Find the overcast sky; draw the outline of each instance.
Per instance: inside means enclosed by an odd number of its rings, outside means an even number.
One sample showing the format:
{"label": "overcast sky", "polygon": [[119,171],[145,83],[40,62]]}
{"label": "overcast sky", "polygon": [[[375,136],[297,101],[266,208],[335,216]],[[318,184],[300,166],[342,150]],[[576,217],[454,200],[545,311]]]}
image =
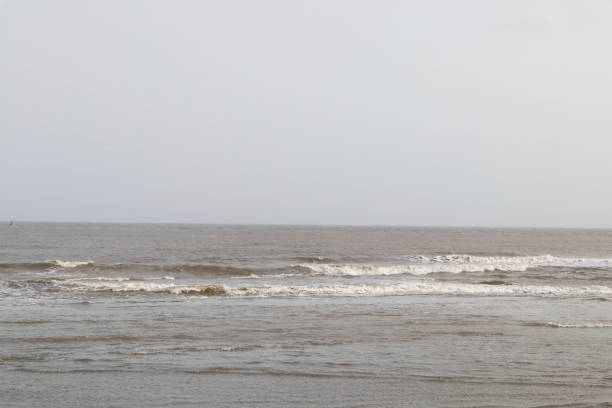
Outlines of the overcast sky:
{"label": "overcast sky", "polygon": [[0,219],[60,221],[526,226],[612,227],[612,1],[424,1],[284,0],[272,1],[0,0]]}

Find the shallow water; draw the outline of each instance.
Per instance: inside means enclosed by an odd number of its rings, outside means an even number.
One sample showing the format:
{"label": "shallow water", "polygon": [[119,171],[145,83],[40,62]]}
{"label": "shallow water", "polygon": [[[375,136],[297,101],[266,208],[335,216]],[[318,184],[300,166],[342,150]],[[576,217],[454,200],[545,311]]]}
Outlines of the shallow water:
{"label": "shallow water", "polygon": [[0,400],[3,407],[47,406],[51,407],[252,406],[280,407],[293,406],[358,407],[399,406],[606,406],[612,399],[612,230],[457,229],[153,225],[22,224],[16,227],[0,226]]}

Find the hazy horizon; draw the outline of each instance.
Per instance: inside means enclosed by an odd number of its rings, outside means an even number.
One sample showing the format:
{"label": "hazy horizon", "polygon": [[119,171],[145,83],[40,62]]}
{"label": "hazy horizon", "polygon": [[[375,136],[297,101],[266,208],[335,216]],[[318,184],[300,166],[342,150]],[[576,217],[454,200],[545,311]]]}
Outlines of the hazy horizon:
{"label": "hazy horizon", "polygon": [[402,2],[322,1],[299,2],[193,1],[22,1],[0,1],[0,130],[0,187],[0,219],[39,222],[177,223],[209,224],[565,228],[612,228],[612,123],[609,100],[612,90],[612,3],[604,1],[463,1]]}
{"label": "hazy horizon", "polygon": [[286,223],[282,224],[266,223],[227,223],[205,222],[157,222],[153,221],[149,222],[127,221],[49,221],[27,220],[7,219],[0,222],[5,224],[14,223],[13,225],[26,224],[80,224],[85,225],[89,224],[94,225],[157,225],[161,226],[166,225],[172,226],[172,225],[224,227],[272,227],[337,228],[365,228],[432,229],[459,229],[474,230],[478,229],[491,230],[499,229],[508,230],[601,230],[612,230],[612,227],[584,227],[576,226],[570,227],[558,226],[535,226],[521,225],[511,226],[489,225],[419,225],[397,224],[314,224]]}

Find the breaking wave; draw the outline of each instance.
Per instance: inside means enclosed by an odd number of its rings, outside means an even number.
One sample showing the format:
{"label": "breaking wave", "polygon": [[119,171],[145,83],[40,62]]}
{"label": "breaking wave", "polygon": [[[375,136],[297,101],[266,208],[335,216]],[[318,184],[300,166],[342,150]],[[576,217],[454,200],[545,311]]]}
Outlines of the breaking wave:
{"label": "breaking wave", "polygon": [[179,285],[172,283],[165,283],[146,281],[124,281],[66,280],[57,283],[69,290],[73,289],[90,291],[163,293],[181,295],[218,296],[240,297],[247,296],[257,297],[334,296],[383,296],[406,295],[457,295],[480,296],[511,296],[576,297],[612,297],[612,288],[605,286],[590,286],[574,287],[570,286],[506,285],[475,284],[428,281],[412,281],[389,284],[372,284],[350,285],[341,284],[321,285],[271,285],[249,286],[229,286],[224,284],[212,285]]}
{"label": "breaking wave", "polygon": [[87,261],[69,261],[56,260],[52,261],[46,261],[62,268],[75,268],[81,266],[89,265],[93,265],[95,263],[91,260]]}
{"label": "breaking wave", "polygon": [[466,255],[441,255],[431,257],[421,256],[406,257],[406,263],[399,265],[373,265],[308,263],[298,264],[299,267],[306,268],[315,274],[321,275],[346,276],[381,275],[396,275],[400,274],[423,275],[439,273],[487,272],[491,271],[522,272],[530,268],[543,267],[591,268],[612,268],[612,259],[584,258],[561,258],[550,255],[532,256],[507,256],[493,257]]}
{"label": "breaking wave", "polygon": [[324,257],[297,257],[292,259],[302,263],[272,268],[235,266],[231,265],[190,263],[180,264],[117,263],[113,264],[96,263],[90,260],[49,260],[42,262],[10,263],[0,263],[0,269],[28,269],[32,270],[71,269],[87,266],[96,270],[120,270],[149,271],[173,273],[184,273],[201,276],[224,276],[263,277],[275,276],[280,277],[318,275],[340,276],[395,275],[407,274],[412,275],[425,275],[439,273],[488,272],[492,271],[523,272],[531,268],[548,267],[562,267],[572,269],[612,269],[612,259],[594,258],[563,258],[550,255],[528,256],[497,256],[451,255],[423,256],[402,256],[394,264],[379,264],[335,263],[333,259]]}

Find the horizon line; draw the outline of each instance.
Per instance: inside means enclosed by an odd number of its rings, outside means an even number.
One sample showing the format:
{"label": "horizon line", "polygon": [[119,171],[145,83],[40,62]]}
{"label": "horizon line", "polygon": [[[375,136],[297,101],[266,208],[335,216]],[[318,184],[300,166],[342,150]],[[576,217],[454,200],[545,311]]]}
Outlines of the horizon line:
{"label": "horizon line", "polygon": [[441,225],[393,224],[340,224],[322,223],[318,224],[314,223],[264,223],[220,222],[169,222],[165,221],[161,222],[151,221],[47,221],[31,220],[19,221],[16,218],[0,221],[0,224],[8,224],[12,222],[16,225],[21,224],[82,224],[105,225],[187,225],[213,226],[276,227],[332,227],[355,228],[421,228],[425,229],[446,228],[450,229],[454,228],[461,229],[548,229],[587,230],[610,230],[612,227],[560,226],[528,226],[476,225]]}

